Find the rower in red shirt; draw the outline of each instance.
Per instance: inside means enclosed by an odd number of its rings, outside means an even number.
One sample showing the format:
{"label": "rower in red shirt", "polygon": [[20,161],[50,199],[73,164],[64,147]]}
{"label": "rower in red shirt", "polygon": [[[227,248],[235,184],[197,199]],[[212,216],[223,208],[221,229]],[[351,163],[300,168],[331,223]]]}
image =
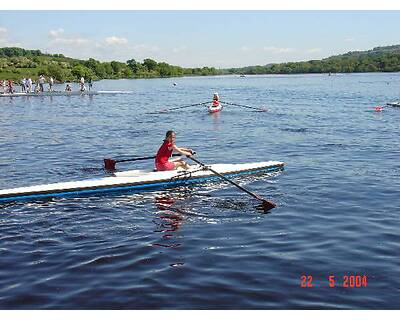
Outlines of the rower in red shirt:
{"label": "rower in red shirt", "polygon": [[155,160],[156,171],[167,171],[182,168],[186,170],[189,169],[189,165],[184,161],[180,159],[170,161],[169,159],[172,155],[173,151],[175,151],[183,155],[190,156],[195,153],[191,149],[180,147],[175,146],[176,133],[171,130],[166,132],[166,137],[163,143],[160,147],[157,153]]}
{"label": "rower in red shirt", "polygon": [[212,106],[214,107],[218,107],[220,103],[219,101],[219,97],[218,93],[214,93],[213,98]]}

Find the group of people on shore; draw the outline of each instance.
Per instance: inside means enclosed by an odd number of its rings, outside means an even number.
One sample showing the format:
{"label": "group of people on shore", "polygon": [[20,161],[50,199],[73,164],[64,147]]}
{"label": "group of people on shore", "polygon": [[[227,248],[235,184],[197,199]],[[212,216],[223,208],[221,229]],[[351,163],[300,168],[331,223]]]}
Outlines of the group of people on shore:
{"label": "group of people on shore", "polygon": [[[40,92],[44,92],[44,85],[46,81],[46,78],[42,75],[40,75],[37,81],[33,82],[31,78],[24,78],[19,81],[19,85],[21,86],[21,92],[26,93],[36,92],[36,93]],[[13,80],[0,80],[0,86],[3,90],[2,93],[15,93],[16,91],[14,88],[14,84]],[[53,91],[53,87],[55,81],[53,77],[50,77],[48,82],[49,84],[49,91]]]}
{"label": "group of people on shore", "polygon": [[[45,92],[45,87],[46,79],[44,75],[40,75],[37,81],[33,82],[31,78],[24,78],[19,81],[19,85],[21,86],[21,92],[24,93],[32,93],[32,92],[36,93]],[[13,80],[0,80],[0,89],[2,89],[1,93],[6,94],[4,93],[10,94],[15,93],[14,84]],[[48,91],[53,93],[54,89],[54,85],[56,80],[51,75],[48,80]],[[86,90],[84,77],[81,77],[80,82],[79,80],[80,91],[84,91]],[[72,91],[71,83],[67,80],[65,91]],[[92,86],[92,81],[90,78],[88,81],[89,91],[91,90]]]}

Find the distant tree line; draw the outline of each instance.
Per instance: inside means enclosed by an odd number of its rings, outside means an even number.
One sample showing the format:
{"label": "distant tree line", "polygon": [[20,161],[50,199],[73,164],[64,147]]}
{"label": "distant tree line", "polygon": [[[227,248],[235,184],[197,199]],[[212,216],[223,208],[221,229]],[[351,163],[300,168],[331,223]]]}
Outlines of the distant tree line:
{"label": "distant tree line", "polygon": [[30,77],[35,78],[42,74],[46,76],[51,76],[62,82],[67,80],[72,81],[79,79],[81,77],[90,78],[94,80],[105,79],[136,78],[169,77],[175,77],[193,75],[216,75],[222,72],[212,67],[194,68],[187,68],[171,65],[165,62],[158,62],[150,58],[145,59],[141,62],[131,59],[125,63],[117,61],[105,62],[101,62],[92,58],[84,60],[69,58],[61,54],[44,54],[39,50],[27,50],[20,48],[0,48],[0,78],[18,80],[23,77]]}
{"label": "distant tree line", "polygon": [[299,62],[292,62],[272,64],[261,66],[252,66],[240,68],[234,68],[226,69],[227,73],[236,74],[287,74],[310,73],[342,73],[365,72],[400,72],[400,45],[394,46],[378,47],[368,51],[362,51],[350,52],[342,55],[334,56],[320,60],[314,60]]}

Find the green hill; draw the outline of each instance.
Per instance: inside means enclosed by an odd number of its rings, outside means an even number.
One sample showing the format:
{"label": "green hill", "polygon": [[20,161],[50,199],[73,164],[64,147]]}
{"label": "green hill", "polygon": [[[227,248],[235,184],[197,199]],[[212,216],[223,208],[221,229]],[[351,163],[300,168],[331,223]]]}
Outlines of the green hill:
{"label": "green hill", "polygon": [[262,66],[250,66],[242,68],[233,68],[227,69],[227,72],[234,74],[285,74],[308,73],[341,73],[364,72],[396,72],[400,71],[400,45],[392,45],[394,46],[377,47],[371,50],[365,51],[356,51],[350,52],[340,55],[333,56],[320,60],[312,60],[300,62],[291,62],[275,64],[270,64]]}

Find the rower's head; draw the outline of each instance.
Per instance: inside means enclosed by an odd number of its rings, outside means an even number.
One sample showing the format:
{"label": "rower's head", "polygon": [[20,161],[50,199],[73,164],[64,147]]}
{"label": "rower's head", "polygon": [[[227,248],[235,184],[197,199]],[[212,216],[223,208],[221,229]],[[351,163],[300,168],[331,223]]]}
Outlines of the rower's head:
{"label": "rower's head", "polygon": [[167,141],[172,142],[176,139],[176,133],[172,130],[170,130],[166,132],[166,136],[165,140],[169,140]]}
{"label": "rower's head", "polygon": [[215,92],[213,96],[214,101],[215,100],[219,100],[219,96],[217,92]]}

